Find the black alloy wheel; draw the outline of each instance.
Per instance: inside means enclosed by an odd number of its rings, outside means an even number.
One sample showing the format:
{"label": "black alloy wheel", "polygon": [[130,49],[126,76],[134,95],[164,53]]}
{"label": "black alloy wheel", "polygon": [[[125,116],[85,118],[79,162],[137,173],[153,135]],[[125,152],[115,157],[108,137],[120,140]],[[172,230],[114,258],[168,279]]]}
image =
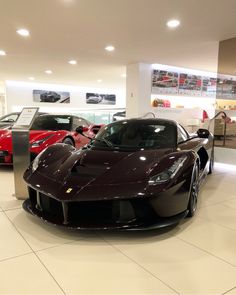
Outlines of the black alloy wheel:
{"label": "black alloy wheel", "polygon": [[187,217],[193,217],[196,211],[197,207],[198,198],[199,188],[199,172],[198,165],[196,164],[193,169],[191,185],[190,189],[190,193],[188,207],[188,213]]}
{"label": "black alloy wheel", "polygon": [[68,144],[69,145],[74,146],[74,142],[71,140],[73,139],[71,139],[67,137],[67,139],[66,137],[63,141],[64,144]]}

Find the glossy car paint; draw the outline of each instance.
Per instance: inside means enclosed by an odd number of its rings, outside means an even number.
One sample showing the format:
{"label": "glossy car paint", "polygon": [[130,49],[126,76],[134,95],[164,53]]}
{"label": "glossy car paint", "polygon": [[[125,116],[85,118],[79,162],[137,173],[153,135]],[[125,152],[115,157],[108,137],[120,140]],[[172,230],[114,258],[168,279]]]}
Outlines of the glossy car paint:
{"label": "glossy car paint", "polygon": [[[44,213],[34,208],[29,200],[25,201],[24,208],[30,213],[39,217],[47,222],[74,228],[83,229],[133,229],[155,228],[176,223],[187,214],[187,210],[192,173],[194,165],[199,161],[199,181],[203,179],[208,172],[209,163],[212,146],[212,137],[206,138],[200,138],[194,135],[185,142],[180,144],[173,148],[158,149],[152,150],[140,150],[132,152],[111,150],[94,150],[90,148],[82,149],[77,151],[72,147],[64,145],[55,145],[50,147],[42,154],[38,169],[33,173],[31,165],[25,173],[24,178],[28,185],[32,190],[46,196],[50,199],[53,199],[63,206],[67,206],[86,203],[93,204],[97,204],[98,211],[100,204],[111,202],[117,202],[119,207],[127,201],[132,203],[136,206],[136,202],[145,202],[141,205],[148,206],[156,214],[157,219],[156,223],[141,220],[104,224],[68,223],[54,218],[50,214],[44,217]],[[150,185],[149,182],[150,177],[159,173],[172,165],[174,161],[182,156],[186,156],[186,160],[183,166],[178,172],[174,178],[162,184]],[[199,160],[203,153],[208,158],[204,163]]]}

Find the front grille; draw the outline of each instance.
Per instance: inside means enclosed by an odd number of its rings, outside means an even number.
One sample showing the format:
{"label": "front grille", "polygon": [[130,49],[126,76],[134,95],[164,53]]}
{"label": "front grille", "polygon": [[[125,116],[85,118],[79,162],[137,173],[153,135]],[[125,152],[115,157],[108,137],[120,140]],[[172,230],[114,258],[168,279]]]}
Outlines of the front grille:
{"label": "front grille", "polygon": [[67,208],[65,217],[65,209],[63,212],[63,202],[57,200],[40,193],[40,210],[37,206],[37,196],[36,191],[29,187],[29,193],[31,202],[32,210],[41,211],[41,214],[44,219],[50,222],[58,224],[66,224],[74,226],[90,228],[97,227],[116,227],[117,225],[137,223],[137,222],[142,223],[145,219],[145,222],[157,216],[147,201],[141,199],[131,200],[115,200],[80,202],[64,202]]}
{"label": "front grille", "polygon": [[6,163],[11,163],[12,161],[12,157],[9,153],[8,151],[0,151],[0,163],[4,163],[8,164]]}

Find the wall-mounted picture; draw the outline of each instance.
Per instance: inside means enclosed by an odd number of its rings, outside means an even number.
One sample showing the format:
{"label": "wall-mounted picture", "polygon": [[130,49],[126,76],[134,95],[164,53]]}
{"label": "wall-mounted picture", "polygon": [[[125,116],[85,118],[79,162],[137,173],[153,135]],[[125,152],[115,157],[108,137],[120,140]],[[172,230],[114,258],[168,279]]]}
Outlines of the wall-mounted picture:
{"label": "wall-mounted picture", "polygon": [[214,97],[216,94],[216,86],[217,80],[216,78],[206,77],[202,77],[202,96],[207,97]]}
{"label": "wall-mounted picture", "polygon": [[51,103],[70,103],[70,93],[68,92],[55,91],[39,90],[33,90],[33,100],[34,102]]}
{"label": "wall-mounted picture", "polygon": [[202,77],[197,75],[193,75],[182,73],[180,73],[179,78],[179,94],[184,94],[189,95],[196,96],[201,94],[202,78]]}
{"label": "wall-mounted picture", "polygon": [[111,105],[115,105],[116,103],[116,95],[112,94],[106,94],[90,93],[86,93],[86,103],[89,104],[96,104]]}
{"label": "wall-mounted picture", "polygon": [[152,87],[153,93],[173,94],[177,94],[178,92],[178,73],[176,72],[167,71],[163,70],[153,70],[152,81]]}
{"label": "wall-mounted picture", "polygon": [[217,79],[217,98],[224,99],[236,99],[236,80],[233,80],[233,78],[223,77],[221,77]]}

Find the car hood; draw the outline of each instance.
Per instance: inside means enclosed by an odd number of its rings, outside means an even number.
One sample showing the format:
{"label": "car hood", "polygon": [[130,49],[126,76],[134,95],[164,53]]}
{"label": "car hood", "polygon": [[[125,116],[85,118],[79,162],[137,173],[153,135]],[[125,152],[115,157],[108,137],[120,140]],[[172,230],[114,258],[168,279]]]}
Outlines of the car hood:
{"label": "car hood", "polygon": [[51,175],[54,180],[56,179],[60,182],[64,182],[67,179],[75,175],[77,183],[83,183],[83,185],[91,181],[97,184],[103,184],[104,180],[108,184],[123,183],[141,181],[145,179],[151,167],[155,164],[166,154],[167,154],[173,150],[168,149],[163,149],[159,150],[139,151],[134,152],[118,151],[88,150],[80,150],[73,153],[69,158],[65,159],[59,158],[59,162],[55,161],[46,168],[42,169],[40,173]]}
{"label": "car hood", "polygon": [[56,134],[57,131],[40,130],[30,130],[29,136],[30,142],[31,143],[36,142],[34,141],[40,140],[50,135],[52,135]]}
{"label": "car hood", "polygon": [[[168,149],[130,152],[91,150],[81,150],[67,153],[62,149],[57,153],[51,152],[46,161],[44,160],[35,173],[27,171],[24,177],[28,184],[36,188],[40,187],[41,192],[54,196],[56,199],[65,200],[71,199],[76,200],[92,200],[110,198],[115,195],[117,197],[125,197],[124,193],[131,197],[131,187],[133,192],[140,192],[147,184],[148,177],[152,170],[164,155],[168,154],[174,150]],[[68,196],[68,188],[70,193]]]}

